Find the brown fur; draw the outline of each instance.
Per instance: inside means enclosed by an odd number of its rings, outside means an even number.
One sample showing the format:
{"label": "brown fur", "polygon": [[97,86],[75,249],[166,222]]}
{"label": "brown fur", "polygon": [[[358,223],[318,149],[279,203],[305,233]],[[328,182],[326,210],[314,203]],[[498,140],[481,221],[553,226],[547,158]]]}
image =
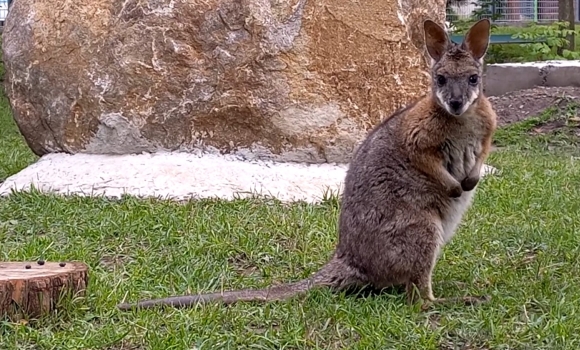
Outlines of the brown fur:
{"label": "brown fur", "polygon": [[[467,122],[462,120],[446,118],[447,113],[430,98],[425,98],[419,101],[410,114],[402,123],[404,142],[408,148],[409,157],[414,166],[435,179],[439,180],[441,184],[448,192],[451,197],[459,197],[464,190],[466,182],[470,184],[479,179],[480,172],[484,161],[490,153],[493,133],[496,127],[496,116],[490,103],[485,97],[481,96],[471,108],[469,112],[479,117],[477,120],[469,121],[478,133],[477,138],[482,141],[481,150],[477,156],[475,165],[467,174],[467,178],[463,179],[455,178],[444,166],[444,152],[441,148],[447,138],[458,139],[462,137],[462,128]],[[466,187],[471,189],[476,186],[474,184]],[[473,133],[465,136],[473,138]],[[463,184],[459,180],[463,180]]]}
{"label": "brown fur", "polygon": [[347,172],[341,206],[338,243],[332,258],[312,277],[293,283],[256,290],[251,289],[141,301],[136,304],[120,304],[119,309],[146,308],[163,305],[180,306],[221,301],[227,304],[243,301],[262,301],[283,300],[306,292],[314,287],[329,287],[335,290],[342,290],[349,287],[370,285],[378,289],[404,284],[410,303],[419,297],[427,302],[457,300],[472,302],[480,300],[470,296],[452,299],[436,299],[432,292],[432,273],[441,250],[452,237],[464,213],[469,207],[478,183],[482,166],[490,151],[492,135],[496,127],[496,116],[490,104],[482,92],[481,82],[472,76],[482,74],[481,60],[487,48],[489,36],[489,21],[483,20],[473,26],[462,45],[451,43],[442,28],[433,22],[427,20],[424,26],[427,49],[434,61],[432,69],[433,93],[395,113],[372,130],[355,153]]}

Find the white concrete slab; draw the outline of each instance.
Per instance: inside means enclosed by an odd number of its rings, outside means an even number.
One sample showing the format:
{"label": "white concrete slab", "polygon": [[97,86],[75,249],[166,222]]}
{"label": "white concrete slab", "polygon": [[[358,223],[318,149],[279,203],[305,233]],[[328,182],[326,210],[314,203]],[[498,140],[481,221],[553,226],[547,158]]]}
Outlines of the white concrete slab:
{"label": "white concrete slab", "polygon": [[580,67],[580,60],[548,60],[544,61],[522,62],[498,63],[490,64],[487,66],[515,67],[534,67],[541,68],[549,66],[560,67]]}
{"label": "white concrete slab", "polygon": [[[72,155],[61,153],[45,155],[36,162],[20,172],[10,177],[0,185],[0,195],[8,195],[14,191],[27,191],[33,186],[42,192],[66,195],[74,194],[86,196],[96,196],[119,197],[124,194],[142,197],[159,197],[168,199],[183,200],[193,198],[217,198],[229,200],[239,197],[262,195],[273,197],[285,202],[304,201],[311,203],[319,202],[327,191],[337,194],[342,190],[342,184],[347,168],[346,164],[316,164],[276,163],[269,161],[250,161],[227,155],[176,152],[165,153],[130,155],[102,155],[80,154]],[[496,170],[486,166],[482,173],[487,174]]]}

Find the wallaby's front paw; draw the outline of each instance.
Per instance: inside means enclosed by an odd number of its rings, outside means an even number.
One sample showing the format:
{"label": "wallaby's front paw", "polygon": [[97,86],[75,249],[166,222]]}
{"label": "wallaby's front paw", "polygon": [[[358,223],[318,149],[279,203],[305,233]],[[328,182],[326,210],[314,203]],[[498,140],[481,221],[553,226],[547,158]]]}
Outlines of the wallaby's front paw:
{"label": "wallaby's front paw", "polygon": [[466,177],[461,183],[461,187],[463,190],[464,191],[468,192],[474,189],[478,183],[479,181],[479,177]]}
{"label": "wallaby's front paw", "polygon": [[463,190],[461,185],[457,185],[457,186],[452,187],[449,192],[449,196],[452,198],[457,198],[461,196],[463,192]]}

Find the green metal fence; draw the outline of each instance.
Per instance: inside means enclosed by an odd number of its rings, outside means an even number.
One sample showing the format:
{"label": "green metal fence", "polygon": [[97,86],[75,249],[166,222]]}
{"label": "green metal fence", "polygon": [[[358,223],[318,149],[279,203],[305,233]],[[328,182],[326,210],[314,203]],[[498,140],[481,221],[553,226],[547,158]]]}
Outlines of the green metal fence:
{"label": "green metal fence", "polygon": [[448,4],[447,11],[447,20],[451,22],[463,19],[470,19],[489,18],[494,22],[514,23],[527,22],[550,23],[558,20],[558,0],[482,0],[475,2],[468,0],[462,1],[452,1]]}

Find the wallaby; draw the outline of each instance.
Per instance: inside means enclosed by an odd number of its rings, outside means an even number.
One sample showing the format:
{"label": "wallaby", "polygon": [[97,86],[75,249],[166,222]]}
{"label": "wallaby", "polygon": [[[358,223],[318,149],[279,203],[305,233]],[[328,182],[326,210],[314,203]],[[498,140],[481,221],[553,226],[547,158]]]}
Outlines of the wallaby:
{"label": "wallaby", "polygon": [[471,204],[480,176],[483,164],[490,152],[493,133],[496,128],[496,115],[482,90],[483,59],[488,47],[490,32],[490,20],[482,19],[470,28],[461,44],[452,42],[442,27],[428,19],[423,24],[427,52],[431,58],[432,91],[421,99],[393,114],[373,129],[355,152],[346,174],[340,209],[338,243],[331,259],[317,272],[310,277],[297,282],[260,289],[251,289],[171,297],[118,305],[119,309],[148,308],[160,305],[183,307],[199,303],[221,302],[228,304],[243,301],[269,301],[286,299],[306,292],[314,287],[329,287],[336,291],[368,286],[378,289],[394,286],[405,286],[408,302],[413,303],[420,300],[427,304],[452,300],[470,303],[481,301],[480,297],[435,298],[432,292],[432,273],[441,250],[452,237],[464,214]]}

